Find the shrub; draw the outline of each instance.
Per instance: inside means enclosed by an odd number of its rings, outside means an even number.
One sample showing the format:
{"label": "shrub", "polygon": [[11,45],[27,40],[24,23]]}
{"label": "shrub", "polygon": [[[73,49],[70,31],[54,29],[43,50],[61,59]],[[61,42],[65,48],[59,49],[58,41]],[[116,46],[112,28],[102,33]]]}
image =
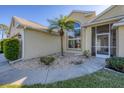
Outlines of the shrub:
{"label": "shrub", "polygon": [[11,39],[6,39],[3,44],[3,48],[4,54],[7,59],[11,61],[13,61],[17,59],[18,59],[19,55],[19,40],[14,38],[9,38]]}
{"label": "shrub", "polygon": [[0,44],[0,53],[3,53],[3,41],[1,39]]}
{"label": "shrub", "polygon": [[0,41],[0,53],[3,53],[3,44],[6,39],[4,39]]}
{"label": "shrub", "polygon": [[44,56],[46,57],[41,57],[40,59],[41,63],[44,63],[45,65],[49,65],[56,59],[54,57],[50,56]]}
{"label": "shrub", "polygon": [[118,71],[124,72],[124,58],[120,57],[112,57],[114,58],[110,58],[106,59],[107,67],[114,69]]}
{"label": "shrub", "polygon": [[83,53],[83,55],[87,58],[91,57],[90,56],[90,51],[89,50],[85,50]]}

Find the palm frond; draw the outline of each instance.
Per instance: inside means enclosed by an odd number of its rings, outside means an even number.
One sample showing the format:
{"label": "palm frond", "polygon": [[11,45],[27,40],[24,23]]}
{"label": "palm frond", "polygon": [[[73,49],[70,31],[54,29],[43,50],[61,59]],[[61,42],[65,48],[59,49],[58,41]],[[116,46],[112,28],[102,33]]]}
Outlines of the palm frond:
{"label": "palm frond", "polygon": [[58,18],[56,18],[52,20],[48,20],[49,24],[50,22],[49,29],[58,29],[59,32],[60,29],[67,30],[75,28],[74,27],[74,20],[72,18],[68,18],[67,16],[60,15],[60,17]]}
{"label": "palm frond", "polygon": [[7,26],[4,24],[0,24],[0,29],[4,30],[8,30],[8,26]]}
{"label": "palm frond", "polygon": [[4,24],[0,24],[0,30],[6,31],[4,32],[7,34],[8,34],[9,28],[8,26]]}

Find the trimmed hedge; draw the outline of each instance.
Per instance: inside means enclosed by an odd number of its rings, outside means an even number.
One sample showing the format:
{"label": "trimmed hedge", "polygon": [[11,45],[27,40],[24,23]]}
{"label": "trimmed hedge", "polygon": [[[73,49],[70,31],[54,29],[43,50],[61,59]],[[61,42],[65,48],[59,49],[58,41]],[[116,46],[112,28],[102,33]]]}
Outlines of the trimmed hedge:
{"label": "trimmed hedge", "polygon": [[9,38],[11,39],[6,39],[3,44],[4,47],[3,48],[4,54],[7,59],[11,61],[17,60],[19,56],[19,40],[14,38]]}
{"label": "trimmed hedge", "polygon": [[3,53],[3,43],[4,42],[0,41],[0,53]]}
{"label": "trimmed hedge", "polygon": [[40,59],[41,63],[44,63],[45,65],[49,65],[56,59],[54,57],[50,56],[44,56],[46,57],[41,57]]}
{"label": "trimmed hedge", "polygon": [[0,53],[3,53],[3,42],[7,39],[4,39],[0,41]]}
{"label": "trimmed hedge", "polygon": [[120,57],[112,57],[114,58],[110,58],[106,59],[107,67],[114,69],[121,72],[124,72],[124,58]]}

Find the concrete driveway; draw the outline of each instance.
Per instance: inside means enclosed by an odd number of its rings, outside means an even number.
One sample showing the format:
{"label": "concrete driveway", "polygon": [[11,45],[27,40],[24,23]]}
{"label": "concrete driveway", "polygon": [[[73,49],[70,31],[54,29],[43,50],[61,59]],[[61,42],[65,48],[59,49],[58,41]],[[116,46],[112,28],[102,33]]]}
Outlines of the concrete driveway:
{"label": "concrete driveway", "polygon": [[42,84],[55,82],[58,81],[65,80],[81,76],[95,72],[103,68],[104,68],[105,64],[105,59],[97,58],[93,58],[95,59],[89,59],[89,61],[85,63],[78,65],[74,65],[68,68],[64,67],[66,68],[59,68],[55,69],[49,66],[50,67],[44,68],[40,68],[32,70],[27,70],[29,69],[25,70],[27,69],[22,70],[15,68],[11,68],[11,65],[10,67],[11,69],[5,71],[0,73],[0,84],[29,84],[27,85],[31,84],[42,83]]}
{"label": "concrete driveway", "polygon": [[4,54],[0,54],[0,62],[3,63],[1,62],[6,62],[7,61],[5,57],[4,58]]}
{"label": "concrete driveway", "polygon": [[4,56],[4,54],[0,54],[0,73],[5,72],[11,69],[11,67],[8,63],[8,62]]}

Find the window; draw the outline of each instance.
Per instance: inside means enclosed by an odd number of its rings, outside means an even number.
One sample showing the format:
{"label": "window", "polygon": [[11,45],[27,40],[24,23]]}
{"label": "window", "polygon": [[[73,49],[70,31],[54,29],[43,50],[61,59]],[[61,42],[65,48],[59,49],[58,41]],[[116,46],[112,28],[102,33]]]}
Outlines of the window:
{"label": "window", "polygon": [[96,32],[97,34],[104,33],[109,33],[109,24],[105,25],[97,26],[96,28]]}
{"label": "window", "polygon": [[69,48],[74,48],[72,49],[76,48],[74,49],[80,49],[81,47],[81,41],[80,36],[81,28],[80,24],[76,22],[75,24],[74,22],[74,30],[72,31],[67,31],[68,47]]}

